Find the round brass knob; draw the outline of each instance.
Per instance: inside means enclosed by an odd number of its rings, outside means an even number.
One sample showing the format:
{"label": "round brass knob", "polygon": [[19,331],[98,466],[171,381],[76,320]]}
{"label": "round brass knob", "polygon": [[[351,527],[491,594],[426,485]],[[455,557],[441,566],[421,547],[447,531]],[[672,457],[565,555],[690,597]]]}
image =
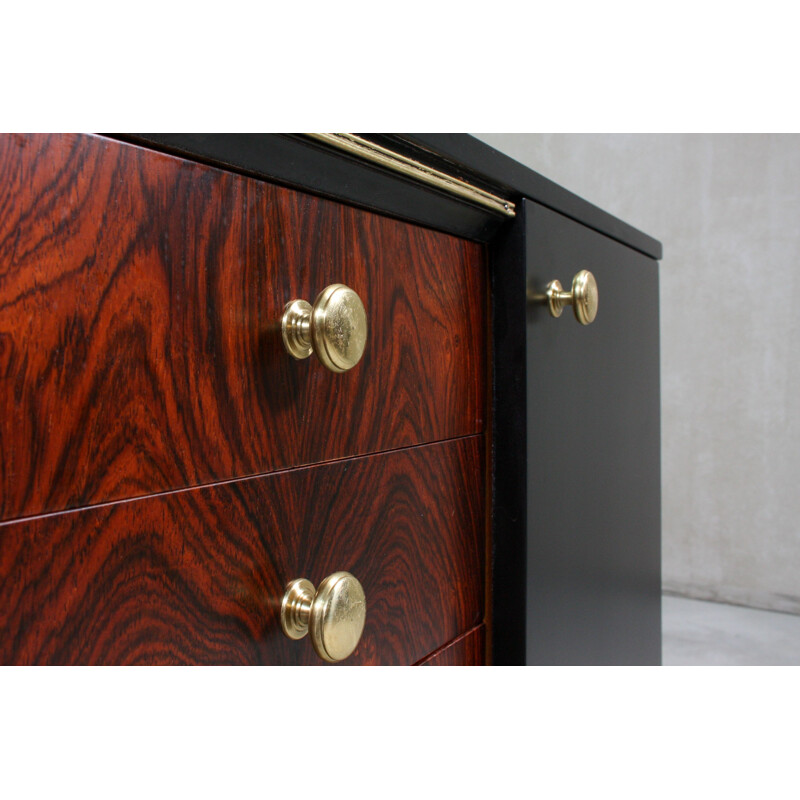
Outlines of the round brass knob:
{"label": "round brass knob", "polygon": [[366,613],[365,595],[361,584],[352,574],[343,571],[334,573],[324,579],[316,590],[311,582],[304,578],[293,580],[286,588],[281,607],[281,625],[284,633],[291,639],[301,639],[309,632],[315,650],[320,657],[329,662],[341,661],[351,655],[357,646],[364,628]]}
{"label": "round brass knob", "polygon": [[333,372],[344,372],[354,367],[362,357],[366,345],[367,331],[366,314],[363,303],[355,291],[342,284],[334,284],[325,288],[316,298],[313,307],[306,301],[298,299],[290,301],[285,307],[281,322],[283,342],[288,353],[297,359],[305,359],[314,352],[323,365]]}
{"label": "round brass knob", "polygon": [[565,306],[572,305],[575,317],[582,325],[587,325],[593,322],[596,316],[598,307],[598,290],[596,281],[592,273],[587,270],[583,270],[574,275],[571,292],[564,292],[559,280],[554,280],[549,283],[543,301],[548,304],[551,315],[556,318],[560,316]]}

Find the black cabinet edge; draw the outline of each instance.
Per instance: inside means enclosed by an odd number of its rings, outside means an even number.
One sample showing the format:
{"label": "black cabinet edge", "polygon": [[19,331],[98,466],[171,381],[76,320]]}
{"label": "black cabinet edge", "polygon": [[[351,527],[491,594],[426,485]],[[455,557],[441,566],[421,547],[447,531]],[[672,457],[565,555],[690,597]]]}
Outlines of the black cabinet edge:
{"label": "black cabinet edge", "polygon": [[395,135],[407,145],[438,159],[442,169],[450,168],[458,171],[457,177],[478,182],[482,180],[494,192],[511,198],[523,196],[573,219],[659,261],[664,253],[660,242],[576,195],[469,134],[439,134],[415,133]]}
{"label": "black cabinet edge", "polygon": [[526,241],[528,201],[522,200],[516,218],[507,222],[490,246],[492,377],[491,523],[492,535],[490,572],[492,585],[491,623],[492,661],[495,665],[522,665],[526,663],[527,476],[526,282],[527,278]]}

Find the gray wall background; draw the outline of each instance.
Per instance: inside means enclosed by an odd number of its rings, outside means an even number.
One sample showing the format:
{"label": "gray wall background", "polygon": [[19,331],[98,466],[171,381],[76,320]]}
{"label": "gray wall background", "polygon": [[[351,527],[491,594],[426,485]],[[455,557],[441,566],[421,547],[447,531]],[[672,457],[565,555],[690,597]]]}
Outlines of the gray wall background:
{"label": "gray wall background", "polygon": [[800,197],[800,134],[474,134],[492,146],[663,242],[665,255],[661,267],[661,367],[662,389],[663,580],[666,592],[800,614]]}

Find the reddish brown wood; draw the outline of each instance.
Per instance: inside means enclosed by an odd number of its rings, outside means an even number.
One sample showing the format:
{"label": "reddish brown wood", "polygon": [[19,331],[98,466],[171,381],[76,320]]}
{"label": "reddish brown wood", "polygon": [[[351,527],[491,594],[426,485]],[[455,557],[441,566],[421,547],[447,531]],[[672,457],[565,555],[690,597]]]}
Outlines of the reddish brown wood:
{"label": "reddish brown wood", "polygon": [[483,624],[462,635],[455,640],[419,662],[419,666],[481,666],[486,664],[485,647],[486,629]]}
{"label": "reddish brown wood", "polygon": [[[486,313],[485,256],[481,245],[259,181],[101,137],[0,135],[0,519],[15,518],[476,433],[484,429]],[[296,297],[312,300],[326,284],[346,282],[364,298],[370,330],[366,354],[353,371],[334,376],[313,358],[297,363],[284,352],[277,327],[285,302]]]}
{"label": "reddish brown wood", "polygon": [[367,620],[361,643],[347,664],[411,664],[483,619],[484,534],[483,436],[474,436],[431,445],[36,518],[0,524],[0,664],[319,664],[308,638],[291,643],[280,631],[279,609],[284,587],[293,578],[306,577],[316,584],[332,571],[349,570],[363,583],[367,600]]}

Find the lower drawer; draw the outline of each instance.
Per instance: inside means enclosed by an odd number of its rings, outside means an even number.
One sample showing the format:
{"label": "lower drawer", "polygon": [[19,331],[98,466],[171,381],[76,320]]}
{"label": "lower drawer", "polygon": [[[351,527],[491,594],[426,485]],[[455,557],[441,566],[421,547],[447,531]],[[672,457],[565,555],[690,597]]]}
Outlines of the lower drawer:
{"label": "lower drawer", "polygon": [[483,621],[485,535],[483,437],[473,436],[441,443],[122,502],[0,525],[0,662],[28,664],[320,664],[308,638],[291,642],[280,630],[280,607],[285,585],[294,578],[309,578],[315,585],[330,573],[346,569],[359,579],[366,594],[366,624],[358,647],[345,664],[411,664]]}

